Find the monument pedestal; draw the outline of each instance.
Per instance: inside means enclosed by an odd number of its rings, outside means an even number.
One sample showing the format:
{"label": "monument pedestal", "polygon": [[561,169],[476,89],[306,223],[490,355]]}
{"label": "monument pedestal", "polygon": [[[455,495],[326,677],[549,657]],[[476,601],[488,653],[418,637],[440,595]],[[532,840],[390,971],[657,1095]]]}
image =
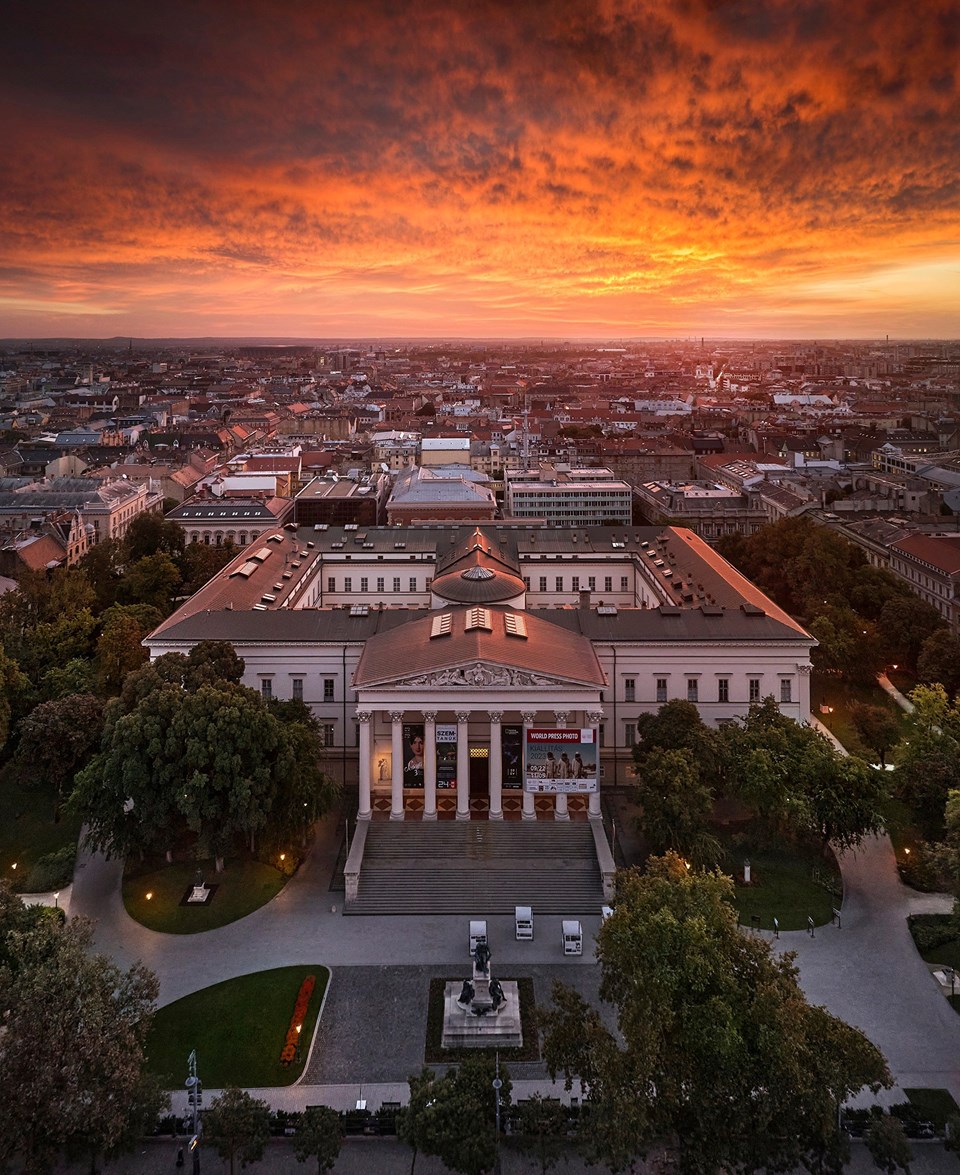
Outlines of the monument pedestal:
{"label": "monument pedestal", "polygon": [[445,984],[443,1030],[441,1043],[443,1048],[471,1048],[520,1047],[523,1043],[520,1015],[518,985],[515,981],[503,981],[501,985],[505,999],[494,1012],[489,992],[489,977],[476,976],[474,980],[475,995],[470,1004],[463,1007],[457,1000],[463,985],[455,981]]}

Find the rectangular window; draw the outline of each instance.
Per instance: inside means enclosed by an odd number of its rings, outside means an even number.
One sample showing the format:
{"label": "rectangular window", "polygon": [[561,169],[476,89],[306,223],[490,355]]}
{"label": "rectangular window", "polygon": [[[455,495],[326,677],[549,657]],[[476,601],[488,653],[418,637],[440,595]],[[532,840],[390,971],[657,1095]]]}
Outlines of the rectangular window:
{"label": "rectangular window", "polygon": [[272,678],[263,678],[261,681],[261,691],[262,697],[266,700],[272,698],[273,694],[272,687]]}
{"label": "rectangular window", "polygon": [[750,678],[748,681],[748,698],[750,703],[759,703],[761,699],[761,682],[759,678]]}
{"label": "rectangular window", "polygon": [[344,582],[344,592],[352,592],[352,577],[345,577]]}
{"label": "rectangular window", "polygon": [[718,701],[724,703],[729,702],[729,679],[719,679],[718,684]]}
{"label": "rectangular window", "polygon": [[624,742],[627,747],[632,747],[636,741],[636,723],[624,723]]}
{"label": "rectangular window", "polygon": [[324,679],[323,690],[323,698],[324,702],[330,702],[334,701],[335,679]]}
{"label": "rectangular window", "polygon": [[393,577],[393,592],[401,592],[401,577]]}
{"label": "rectangular window", "polygon": [[367,593],[369,589],[368,586],[369,581],[367,577],[361,577],[360,582],[360,593]]}
{"label": "rectangular window", "polygon": [[605,726],[602,722],[598,728],[598,745],[601,747],[605,746]]}
{"label": "rectangular window", "polygon": [[383,577],[378,577],[376,581],[376,589],[378,593],[383,593],[385,589],[385,581]]}
{"label": "rectangular window", "polygon": [[633,678],[627,678],[624,682],[624,696],[626,701],[631,702],[635,701],[636,687],[636,680]]}
{"label": "rectangular window", "polygon": [[538,581],[539,591],[543,593],[547,592],[547,576],[541,576]]}
{"label": "rectangular window", "polygon": [[590,591],[595,591],[596,587],[596,578],[593,576],[589,576],[587,580],[587,586]]}
{"label": "rectangular window", "polygon": [[620,582],[620,590],[624,592],[629,591],[629,580],[627,576],[622,576]]}
{"label": "rectangular window", "polygon": [[792,684],[790,679],[781,679],[780,684],[780,699],[781,703],[790,703],[792,700]]}
{"label": "rectangular window", "polygon": [[604,579],[604,592],[612,592],[612,577],[607,575]]}
{"label": "rectangular window", "polygon": [[409,579],[409,592],[417,592],[417,580],[415,576],[411,576]]}
{"label": "rectangular window", "polygon": [[698,702],[698,680],[694,678],[687,680],[687,701],[694,703]]}
{"label": "rectangular window", "polygon": [[302,678],[294,678],[292,681],[292,699],[303,702],[303,689],[304,683]]}
{"label": "rectangular window", "polygon": [[530,579],[528,576],[524,576],[523,579],[525,590],[530,591]]}
{"label": "rectangular window", "polygon": [[335,584],[335,576],[329,576],[327,580],[327,591],[331,593],[335,592],[336,589]]}
{"label": "rectangular window", "polygon": [[668,687],[667,678],[656,678],[656,699],[657,703],[665,703],[668,699],[667,693]]}
{"label": "rectangular window", "polygon": [[324,747],[332,747],[334,744],[334,724],[321,724],[320,730],[321,742]]}
{"label": "rectangular window", "polygon": [[577,592],[580,590],[580,580],[579,576],[572,576],[572,591]]}
{"label": "rectangular window", "polygon": [[557,576],[555,580],[555,592],[563,592],[563,580],[562,576]]}

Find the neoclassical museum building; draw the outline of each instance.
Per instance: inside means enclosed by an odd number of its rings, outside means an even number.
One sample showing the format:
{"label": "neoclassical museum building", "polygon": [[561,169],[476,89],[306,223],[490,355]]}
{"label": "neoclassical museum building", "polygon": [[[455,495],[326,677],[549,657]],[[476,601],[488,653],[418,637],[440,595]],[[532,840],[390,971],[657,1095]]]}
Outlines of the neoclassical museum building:
{"label": "neoclassical museum building", "polygon": [[187,650],[203,639],[229,640],[246,664],[244,681],[268,697],[303,699],[322,725],[327,771],[358,792],[359,819],[535,819],[599,818],[602,788],[631,778],[637,717],[676,697],[691,701],[711,725],[745,716],[750,704],[772,696],[783,712],[799,721],[808,720],[811,636],[691,531],[674,527],[609,527],[563,528],[491,524],[406,527],[278,527],[263,534],[146,639],[152,656]]}

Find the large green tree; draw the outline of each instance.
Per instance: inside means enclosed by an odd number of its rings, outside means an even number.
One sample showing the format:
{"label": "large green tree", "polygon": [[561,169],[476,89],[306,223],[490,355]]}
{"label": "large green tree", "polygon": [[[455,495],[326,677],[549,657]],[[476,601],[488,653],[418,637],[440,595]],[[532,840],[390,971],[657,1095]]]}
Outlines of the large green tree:
{"label": "large green tree", "polygon": [[17,1154],[27,1175],[48,1171],[63,1145],[82,1139],[86,1150],[114,1151],[130,1136],[131,1120],[139,1121],[145,1107],[160,1108],[156,1089],[144,1076],[144,1042],[154,1012],[158,986],[156,978],[139,962],[125,972],[102,956],[89,953],[93,930],[85,920],[21,914],[8,894],[0,894],[0,1008],[4,1027],[0,1035],[0,1069],[8,1096],[0,1099],[0,1165],[10,1162]]}
{"label": "large green tree", "polygon": [[710,788],[702,782],[698,764],[691,750],[683,748],[645,756],[637,768],[633,796],[643,809],[638,824],[650,850],[657,855],[670,849],[698,864],[716,863],[720,852],[719,842],[708,833],[708,825],[713,809],[714,797]]}
{"label": "large green tree", "polygon": [[261,1160],[270,1137],[270,1108],[264,1100],[254,1098],[245,1091],[234,1087],[229,1087],[213,1100],[203,1116],[202,1145],[213,1147],[222,1158],[229,1163],[230,1174],[234,1175],[236,1160],[240,1160],[242,1167]]}
{"label": "large green tree", "polygon": [[315,728],[279,720],[256,691],[228,682],[189,689],[163,677],[190,673],[189,658],[175,662],[165,660],[160,672],[152,665],[133,675],[140,685],[150,684],[145,696],[125,691],[108,710],[100,752],[78,776],[71,804],[88,824],[91,842],[114,855],[168,848],[187,829],[217,860],[218,868],[237,837],[252,841],[267,831],[280,837],[301,836],[335,799],[336,787],[319,769],[321,749]]}
{"label": "large green tree", "polygon": [[103,724],[103,703],[97,696],[87,693],[44,702],[34,708],[22,721],[16,758],[20,774],[36,787],[51,787],[54,795],[54,820],[58,821],[63,796],[71,791],[74,774],[91,758],[99,743]]}
{"label": "large green tree", "polygon": [[300,1162],[304,1162],[311,1158],[316,1158],[318,1175],[333,1168],[339,1155],[343,1139],[343,1127],[340,1116],[336,1111],[326,1106],[310,1106],[302,1114],[294,1137],[296,1158]]}
{"label": "large green tree", "polygon": [[949,629],[944,627],[931,634],[922,644],[917,661],[917,676],[920,682],[932,684],[938,683],[942,685],[949,696],[953,697],[960,689],[960,640]]}
{"label": "large green tree", "polygon": [[740,932],[733,903],[733,880],[719,873],[691,872],[677,856],[652,859],[646,873],[632,870],[618,876],[616,908],[599,932],[597,953],[602,975],[599,996],[616,1012],[616,1031],[577,991],[555,984],[553,1008],[544,1015],[544,1050],[549,1069],[589,1091],[580,1141],[588,1158],[620,1171],[647,1154],[663,1168],[698,1175],[729,1169],[744,1172],[782,1170],[839,1156],[844,1144],[838,1130],[838,1106],[861,1087],[890,1086],[891,1078],[880,1052],[859,1032],[805,1001],[791,956],[774,956],[768,943]]}
{"label": "large green tree", "polygon": [[143,665],[149,657],[148,651],[142,644],[143,638],[161,623],[163,614],[152,605],[134,604],[130,605],[113,605],[101,615],[101,631],[97,644],[97,658],[100,680],[109,692],[115,692],[119,689],[126,675]]}
{"label": "large green tree", "polygon": [[917,686],[909,695],[915,706],[911,719],[911,735],[904,743],[896,775],[897,792],[920,816],[929,826],[937,827],[941,822],[948,793],[951,789],[960,788],[960,705],[951,701],[941,684]]}
{"label": "large green tree", "polygon": [[[409,1079],[410,1100],[400,1119],[398,1130],[401,1138],[414,1148],[414,1165],[417,1153],[437,1156],[450,1168],[465,1175],[483,1175],[494,1168],[499,1142],[496,1133],[496,1104],[493,1084],[496,1074],[494,1058],[479,1053],[439,1077],[428,1069]],[[511,1102],[511,1083],[505,1068],[500,1066],[500,1079],[503,1084],[499,1092],[502,1126]]]}

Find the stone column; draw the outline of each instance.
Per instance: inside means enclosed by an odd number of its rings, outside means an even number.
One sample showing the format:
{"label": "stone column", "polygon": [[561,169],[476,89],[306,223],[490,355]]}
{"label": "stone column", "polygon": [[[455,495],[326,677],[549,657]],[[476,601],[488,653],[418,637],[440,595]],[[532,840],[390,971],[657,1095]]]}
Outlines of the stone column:
{"label": "stone column", "polygon": [[[598,743],[596,748],[597,756],[597,791],[588,795],[588,816],[590,820],[602,820],[601,805],[601,800],[599,788],[600,766],[600,748]],[[598,729],[604,716],[602,712],[586,712],[585,717],[587,725]]]}
{"label": "stone column", "polygon": [[456,820],[470,820],[470,772],[469,749],[469,712],[457,712],[457,803]]}
{"label": "stone column", "polygon": [[502,749],[501,726],[502,712],[489,712],[490,726],[490,740],[488,766],[489,770],[489,820],[503,820],[502,795]]}
{"label": "stone column", "polygon": [[390,819],[399,821],[404,819],[403,776],[404,763],[403,759],[404,753],[402,724],[403,712],[391,712],[392,732],[392,767],[391,790],[391,808]]}
{"label": "stone column", "polygon": [[424,753],[424,805],[423,820],[433,821],[437,820],[436,730],[436,712],[424,712],[424,738],[425,742]]}
{"label": "stone column", "polygon": [[[524,779],[524,789],[522,793],[522,820],[536,820],[535,794],[526,792]],[[526,748],[526,738],[527,730],[534,725],[536,716],[535,712],[522,712],[523,725],[521,753],[525,760]]]}
{"label": "stone column", "polygon": [[370,821],[371,814],[371,712],[358,711],[355,716],[359,724],[359,791],[358,820]]}
{"label": "stone column", "polygon": [[[566,794],[557,794],[555,797],[555,820],[560,821],[569,821],[568,804],[568,798]],[[567,726],[568,712],[562,711],[555,711],[555,720],[557,728],[564,728]]]}

